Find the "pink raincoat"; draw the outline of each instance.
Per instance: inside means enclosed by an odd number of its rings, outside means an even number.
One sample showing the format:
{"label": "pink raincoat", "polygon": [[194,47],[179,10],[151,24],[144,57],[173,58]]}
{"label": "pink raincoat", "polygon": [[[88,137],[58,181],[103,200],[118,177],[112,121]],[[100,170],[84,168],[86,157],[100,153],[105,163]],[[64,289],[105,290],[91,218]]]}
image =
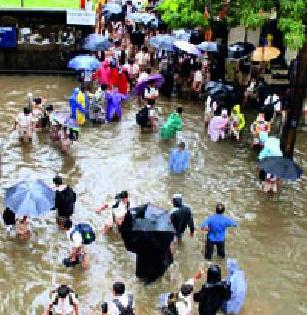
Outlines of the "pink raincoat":
{"label": "pink raincoat", "polygon": [[108,61],[104,60],[106,61],[103,61],[98,69],[95,74],[95,79],[97,79],[100,85],[109,85],[110,77],[110,69]]}
{"label": "pink raincoat", "polygon": [[208,134],[212,142],[217,142],[221,136],[222,139],[224,139],[225,135],[225,130],[227,126],[228,122],[228,118],[226,117],[218,116],[214,116],[210,121],[208,128]]}

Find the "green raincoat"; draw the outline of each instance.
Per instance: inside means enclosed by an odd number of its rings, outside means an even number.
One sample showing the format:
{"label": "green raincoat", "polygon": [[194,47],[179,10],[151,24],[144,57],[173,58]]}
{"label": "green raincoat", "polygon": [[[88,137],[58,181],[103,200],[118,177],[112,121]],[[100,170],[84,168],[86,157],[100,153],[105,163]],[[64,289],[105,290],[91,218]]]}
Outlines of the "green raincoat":
{"label": "green raincoat", "polygon": [[165,140],[175,137],[177,131],[181,131],[182,129],[183,124],[181,115],[176,112],[171,114],[170,115],[165,123],[160,130],[160,134],[162,139]]}

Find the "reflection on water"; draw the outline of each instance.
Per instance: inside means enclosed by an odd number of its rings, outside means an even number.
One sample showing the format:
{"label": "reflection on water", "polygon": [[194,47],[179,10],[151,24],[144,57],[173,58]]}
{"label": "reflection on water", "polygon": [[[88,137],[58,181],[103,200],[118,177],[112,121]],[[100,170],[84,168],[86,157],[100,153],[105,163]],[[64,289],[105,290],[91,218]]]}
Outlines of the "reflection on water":
{"label": "reflection on water", "polygon": [[[204,136],[201,106],[193,103],[183,103],[186,135],[192,158],[192,168],[183,176],[172,176],[167,173],[167,156],[174,142],[162,143],[157,135],[141,134],[135,123],[136,104],[131,103],[125,105],[122,123],[106,125],[100,128],[83,127],[79,141],[73,145],[70,156],[64,156],[50,144],[46,136],[40,134],[33,145],[20,146],[10,131],[14,116],[25,106],[27,93],[32,91],[34,95],[41,95],[57,107],[64,106],[75,83],[72,78],[48,77],[27,77],[1,77],[0,112],[0,136],[6,140],[5,147],[2,157],[2,176],[0,180],[2,189],[24,178],[38,177],[50,183],[55,173],[61,173],[66,181],[75,188],[78,194],[75,221],[85,220],[93,224],[97,230],[102,227],[103,218],[95,214],[94,209],[112,195],[124,189],[130,191],[132,205],[152,201],[168,209],[173,193],[180,192],[193,209],[197,227],[205,216],[212,213],[216,202],[221,201],[225,203],[227,212],[239,221],[240,227],[230,231],[227,243],[227,254],[237,258],[246,271],[249,283],[248,299],[242,315],[266,314],[275,315],[306,314],[306,260],[306,175],[298,182],[283,185],[282,194],[272,197],[262,194],[256,186],[256,156],[245,143],[237,144],[228,142],[212,143]],[[0,232],[0,258],[2,266],[0,270],[0,314],[40,314],[47,301],[51,286],[55,284],[67,283],[77,291],[86,314],[90,314],[89,309],[98,310],[103,297],[110,295],[112,282],[121,279],[127,283],[127,287],[135,294],[138,307],[138,315],[156,315],[155,306],[158,294],[176,290],[184,280],[189,278],[204,262],[200,251],[203,235],[198,230],[194,239],[186,238],[184,244],[175,254],[175,262],[162,279],[145,288],[134,276],[135,256],[126,251],[118,235],[99,236],[96,243],[88,248],[91,259],[91,269],[82,274],[78,268],[66,269],[60,264],[69,249],[64,234],[58,233],[53,212],[45,218],[33,220],[33,236],[30,242],[25,244],[7,238],[2,228]],[[299,133],[296,156],[306,173],[307,165],[305,158],[307,150],[304,133]],[[163,113],[163,118],[181,102],[160,101]]]}

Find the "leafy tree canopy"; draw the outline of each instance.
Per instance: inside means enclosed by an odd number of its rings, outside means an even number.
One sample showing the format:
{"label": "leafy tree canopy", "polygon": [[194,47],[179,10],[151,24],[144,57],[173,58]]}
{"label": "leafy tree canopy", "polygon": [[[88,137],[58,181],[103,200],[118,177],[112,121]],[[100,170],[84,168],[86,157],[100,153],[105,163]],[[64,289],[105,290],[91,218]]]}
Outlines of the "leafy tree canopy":
{"label": "leafy tree canopy", "polygon": [[[258,27],[263,25],[269,16],[269,12],[275,9],[277,16],[279,29],[283,32],[285,45],[293,49],[298,49],[302,47],[306,39],[305,33],[307,10],[306,0],[221,0],[162,0],[161,4],[157,8],[162,14],[162,18],[164,22],[174,29],[183,28],[192,28],[198,26],[205,28],[209,27],[218,16],[225,18],[229,26],[242,25],[246,27]],[[227,8],[227,12],[224,17],[221,12]],[[206,11],[206,5],[208,8],[208,14]]]}

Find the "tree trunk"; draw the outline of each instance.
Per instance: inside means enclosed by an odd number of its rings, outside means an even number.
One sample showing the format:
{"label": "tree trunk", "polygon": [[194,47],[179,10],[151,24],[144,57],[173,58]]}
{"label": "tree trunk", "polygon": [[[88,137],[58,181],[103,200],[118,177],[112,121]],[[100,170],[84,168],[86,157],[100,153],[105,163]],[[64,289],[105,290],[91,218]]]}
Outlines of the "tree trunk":
{"label": "tree trunk", "polygon": [[299,122],[302,112],[303,102],[304,98],[307,94],[307,89],[306,85],[307,79],[307,43],[305,43],[302,49],[301,49],[297,58],[297,64],[295,74],[293,77],[290,77],[291,98],[290,108],[288,108],[287,116],[287,120],[283,129],[282,140],[282,148],[284,156],[288,158],[293,158],[295,142],[296,140],[296,133]]}
{"label": "tree trunk", "polygon": [[21,0],[21,6],[23,9],[24,5],[24,0]]}

